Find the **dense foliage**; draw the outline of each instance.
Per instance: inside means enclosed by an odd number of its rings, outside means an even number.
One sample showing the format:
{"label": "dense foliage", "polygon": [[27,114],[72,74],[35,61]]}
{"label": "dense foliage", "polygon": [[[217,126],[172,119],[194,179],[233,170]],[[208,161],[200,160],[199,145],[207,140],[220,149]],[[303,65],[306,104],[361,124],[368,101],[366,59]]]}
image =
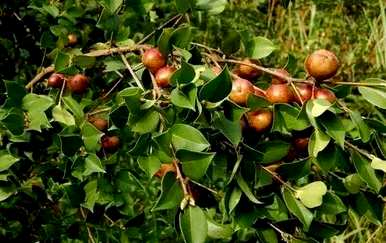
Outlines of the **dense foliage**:
{"label": "dense foliage", "polygon": [[[386,26],[383,2],[375,3],[381,10],[379,21],[369,25],[374,34],[368,41],[374,56],[361,59],[353,59],[362,49],[356,49],[347,54],[348,46],[364,37],[360,35],[347,36],[341,44],[328,28],[323,35],[313,29],[283,30],[288,39],[271,35],[284,23],[273,19],[292,18],[292,9],[302,18],[300,9],[309,4],[312,8],[321,7],[330,11],[338,4],[327,1],[299,1],[298,5],[292,1],[275,1],[177,0],[173,1],[73,0],[58,1],[30,0],[28,4],[18,1],[0,3],[0,75],[1,81],[0,112],[0,239],[5,242],[15,241],[106,242],[279,242],[320,242],[340,235],[364,218],[374,227],[382,224],[385,192],[384,183],[386,168],[386,128],[385,121],[386,83],[383,79],[386,62],[385,44],[373,42],[374,36],[386,35],[377,26],[381,22]],[[357,5],[344,0],[341,8],[347,13],[358,8],[374,8],[374,1],[364,1]],[[265,22],[253,22],[254,18],[266,18],[270,28],[265,28]],[[326,51],[313,52],[320,48],[336,51],[338,58]],[[380,13],[369,11],[366,16],[370,18]],[[355,65],[364,67],[355,74]],[[361,21],[354,14],[347,17]],[[300,32],[299,45],[294,43]],[[320,54],[329,62],[318,59]]]}

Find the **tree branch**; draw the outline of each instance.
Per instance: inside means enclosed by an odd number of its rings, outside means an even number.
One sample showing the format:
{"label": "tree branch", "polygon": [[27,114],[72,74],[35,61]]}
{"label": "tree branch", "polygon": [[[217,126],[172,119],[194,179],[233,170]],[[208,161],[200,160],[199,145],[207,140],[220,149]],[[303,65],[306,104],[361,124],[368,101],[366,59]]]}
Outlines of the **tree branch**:
{"label": "tree branch", "polygon": [[48,66],[50,67],[43,68],[40,73],[39,73],[24,87],[28,90],[32,88],[34,84],[38,82],[47,74],[54,72],[55,70],[53,66]]}

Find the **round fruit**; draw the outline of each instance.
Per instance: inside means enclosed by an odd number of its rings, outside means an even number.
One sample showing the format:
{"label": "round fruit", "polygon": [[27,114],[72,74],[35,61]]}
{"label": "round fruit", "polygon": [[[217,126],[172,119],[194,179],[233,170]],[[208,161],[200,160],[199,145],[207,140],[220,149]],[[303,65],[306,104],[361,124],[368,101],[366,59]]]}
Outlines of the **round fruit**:
{"label": "round fruit", "polygon": [[245,79],[240,78],[233,81],[232,88],[231,92],[230,93],[229,98],[236,103],[240,105],[245,105],[247,101],[248,97],[250,93],[254,93],[254,89],[252,83]]}
{"label": "round fruit", "polygon": [[297,152],[303,152],[307,151],[309,140],[309,138],[296,138],[293,143],[294,147]]}
{"label": "round fruit", "polygon": [[101,140],[103,148],[108,151],[112,151],[116,150],[119,146],[120,142],[119,138],[116,136],[110,136],[104,135]]}
{"label": "round fruit", "polygon": [[339,61],[335,54],[332,52],[327,50],[321,49],[314,52],[306,58],[305,65],[305,69],[307,70],[308,74],[315,78],[315,79],[319,81],[324,80],[331,78],[337,73],[339,66]]}
{"label": "round fruit", "polygon": [[53,73],[48,79],[48,83],[46,84],[50,87],[57,88],[61,88],[63,84],[65,77],[63,74],[58,73]]}
{"label": "round fruit", "polygon": [[159,169],[154,175],[161,178],[169,172],[173,172],[174,173],[176,172],[176,168],[175,168],[174,164],[170,163],[163,163]]}
{"label": "round fruit", "polygon": [[[248,79],[252,79],[256,78],[262,74],[262,73],[260,70],[256,69],[253,67],[248,65],[240,64],[239,68],[238,69],[238,75],[243,78]],[[255,60],[247,59],[245,59],[242,61],[249,64],[253,64],[257,65],[259,63]]]}
{"label": "round fruit", "polygon": [[71,78],[68,83],[70,90],[75,93],[83,93],[87,90],[89,82],[87,76],[86,76],[82,74],[77,74]]}
{"label": "round fruit", "polygon": [[162,88],[169,86],[171,77],[176,70],[174,67],[170,66],[166,66],[161,68],[156,72],[155,76],[155,80],[158,86]]}
{"label": "round fruit", "polygon": [[160,51],[156,48],[152,48],[147,50],[146,50],[142,56],[142,62],[146,68],[150,70],[152,73],[156,73],[158,70],[166,65],[166,59]]}
{"label": "round fruit", "polygon": [[[311,99],[312,95],[312,85],[308,84],[301,83],[303,84],[301,84],[296,85],[296,86],[298,93],[300,96],[303,102],[305,102],[310,99]],[[298,96],[294,91],[294,97],[297,103],[301,104],[301,102]]]}
{"label": "round fruit", "polygon": [[90,118],[89,121],[91,123],[99,130],[101,131],[105,131],[108,127],[108,121],[105,119],[101,118],[97,118],[93,117],[94,118]]}
{"label": "round fruit", "polygon": [[293,95],[292,91],[287,84],[273,84],[266,90],[266,94],[267,100],[271,102],[272,103],[288,103],[292,101],[293,99]]}
{"label": "round fruit", "polygon": [[315,98],[318,99],[323,99],[327,100],[331,103],[334,103],[336,99],[336,97],[334,93],[328,89],[322,88],[315,90]]}
{"label": "round fruit", "polygon": [[[284,84],[288,82],[284,79],[274,76],[272,78],[272,84]],[[277,73],[282,75],[283,76],[290,77],[290,74],[284,69],[273,69],[271,70]]]}
{"label": "round fruit", "polygon": [[77,36],[74,34],[69,34],[67,37],[68,41],[68,45],[72,46],[77,44],[78,40],[77,41]]}
{"label": "round fruit", "polygon": [[249,126],[258,132],[262,132],[268,130],[271,126],[273,118],[272,112],[268,110],[255,110],[257,111],[248,112],[247,115],[247,119]]}

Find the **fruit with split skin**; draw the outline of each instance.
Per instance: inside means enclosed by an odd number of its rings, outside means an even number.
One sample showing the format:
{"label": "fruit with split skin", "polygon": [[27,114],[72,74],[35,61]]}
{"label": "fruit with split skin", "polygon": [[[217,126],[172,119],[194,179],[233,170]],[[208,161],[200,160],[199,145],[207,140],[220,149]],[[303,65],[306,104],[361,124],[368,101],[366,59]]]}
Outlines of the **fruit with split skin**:
{"label": "fruit with split skin", "polygon": [[305,63],[305,68],[308,74],[313,77],[316,79],[314,80],[320,81],[328,79],[334,77],[337,72],[340,66],[339,61],[335,54],[333,52],[323,49],[321,49],[314,52],[307,57]]}
{"label": "fruit with split skin", "polygon": [[260,109],[258,110],[252,111],[247,113],[247,117],[248,125],[257,132],[263,132],[269,130],[271,126],[273,118],[273,113],[269,110],[264,109]]}
{"label": "fruit with split skin", "polygon": [[61,88],[65,79],[65,76],[63,74],[59,73],[54,73],[48,78],[47,83],[47,85],[50,87],[57,88]]}
{"label": "fruit with split skin", "polygon": [[[274,84],[283,84],[287,83],[287,80],[284,79],[276,76],[273,76],[272,79],[271,83]],[[271,70],[281,75],[286,77],[290,77],[290,75],[285,69],[282,68],[278,69],[273,69]]]}
{"label": "fruit with split skin", "polygon": [[69,79],[68,84],[69,89],[73,92],[75,93],[79,93],[79,94],[83,93],[87,90],[89,83],[88,77],[83,74],[77,74],[75,75]]}
{"label": "fruit with split skin", "polygon": [[254,93],[254,87],[252,83],[245,79],[239,78],[235,80],[234,80],[232,85],[232,89],[229,95],[229,98],[234,102],[240,105],[245,105],[247,101],[249,94]]}
{"label": "fruit with split skin", "polygon": [[324,99],[330,102],[330,103],[334,103],[336,101],[336,97],[334,93],[330,90],[325,88],[318,88],[315,92],[315,98],[318,99]]}
{"label": "fruit with split skin", "polygon": [[150,72],[155,73],[161,68],[165,66],[166,64],[166,57],[160,52],[158,48],[149,48],[151,49],[146,50],[142,56],[142,62],[144,65]]}
{"label": "fruit with split skin", "polygon": [[[239,76],[246,79],[254,79],[260,76],[261,76],[262,72],[259,70],[249,65],[244,64],[240,64],[238,68],[238,76]],[[249,59],[248,58],[243,60],[244,63],[257,65],[259,64],[257,60]]]}
{"label": "fruit with split skin", "polygon": [[288,103],[292,101],[294,97],[291,88],[286,84],[273,84],[266,90],[266,94],[267,100],[271,102],[272,103]]}
{"label": "fruit with split skin", "polygon": [[161,68],[156,72],[155,76],[155,80],[157,84],[160,88],[165,88],[169,86],[170,85],[170,81],[172,76],[176,70],[173,66],[166,66]]}

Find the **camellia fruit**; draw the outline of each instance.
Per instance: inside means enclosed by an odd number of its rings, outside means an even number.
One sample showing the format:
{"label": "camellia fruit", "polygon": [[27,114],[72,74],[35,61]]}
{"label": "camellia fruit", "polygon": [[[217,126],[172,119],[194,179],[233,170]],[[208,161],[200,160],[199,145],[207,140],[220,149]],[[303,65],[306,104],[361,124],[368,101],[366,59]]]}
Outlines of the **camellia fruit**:
{"label": "camellia fruit", "polygon": [[54,73],[48,78],[47,83],[47,85],[50,87],[57,88],[61,88],[63,84],[65,77],[63,74],[58,73]]}
{"label": "camellia fruit", "polygon": [[93,117],[89,119],[89,122],[93,124],[98,130],[103,131],[107,130],[108,126],[108,121],[106,119]]}
{"label": "camellia fruit", "polygon": [[257,132],[263,132],[269,129],[271,126],[273,118],[273,115],[271,111],[267,110],[255,110],[257,111],[252,111],[247,113],[247,117],[248,125]]}
{"label": "camellia fruit", "polygon": [[101,140],[102,146],[106,151],[112,151],[116,150],[119,146],[120,142],[120,139],[116,136],[110,136],[104,135]]}
{"label": "camellia fruit", "polygon": [[[297,91],[301,98],[303,102],[305,102],[312,98],[312,85],[303,83],[301,84],[297,84],[296,87]],[[297,93],[293,92],[294,97],[297,103],[301,104],[300,98],[295,94]]]}
{"label": "camellia fruit", "polygon": [[266,99],[272,103],[288,103],[292,101],[293,99],[293,93],[289,86],[286,84],[272,84],[266,91]]}
{"label": "camellia fruit", "polygon": [[77,44],[78,40],[76,35],[72,33],[67,36],[68,45],[73,46]]}
{"label": "camellia fruit", "polygon": [[229,98],[236,103],[240,105],[245,105],[247,101],[249,94],[254,93],[254,88],[252,83],[245,79],[239,78],[235,80],[234,80],[232,85],[232,89],[229,95]]}
{"label": "camellia fruit", "polygon": [[[259,70],[253,67],[248,65],[240,64],[238,68],[238,76],[239,76],[246,79],[252,79],[256,78],[262,74],[263,73]],[[249,59],[244,59],[243,61],[244,63],[253,64],[257,65],[259,63],[255,60]]]}
{"label": "camellia fruit", "polygon": [[325,80],[331,78],[337,73],[339,66],[339,61],[335,54],[333,52],[323,49],[321,49],[314,52],[306,58],[305,65],[305,69],[307,70],[308,74],[315,78],[318,82],[319,81]]}
{"label": "camellia fruit", "polygon": [[[287,83],[287,80],[280,78],[276,76],[273,76],[272,78],[272,82],[270,83],[275,84],[283,84]],[[283,76],[290,77],[290,75],[286,70],[281,68],[282,69],[273,69],[271,70],[277,73],[282,75]]]}
{"label": "camellia fruit", "polygon": [[158,86],[162,88],[164,88],[170,85],[170,80],[173,74],[176,70],[174,67],[170,66],[166,66],[161,68],[156,72],[155,76],[155,80]]}
{"label": "camellia fruit", "polygon": [[318,99],[323,99],[327,100],[331,103],[334,103],[336,101],[336,97],[334,93],[331,90],[323,88],[320,88],[315,91],[315,98]]}
{"label": "camellia fruit", "polygon": [[87,90],[89,83],[87,76],[86,76],[82,74],[76,74],[76,75],[69,79],[68,85],[71,91],[75,93],[83,93]]}
{"label": "camellia fruit", "polygon": [[153,175],[160,178],[161,178],[169,172],[171,172],[176,173],[176,169],[174,165],[175,164],[169,163],[162,163],[158,171]]}
{"label": "camellia fruit", "polygon": [[158,48],[151,48],[147,50],[146,50],[142,56],[142,62],[146,68],[150,70],[152,73],[156,73],[158,70],[166,65],[166,56],[165,58],[161,52],[160,52]]}
{"label": "camellia fruit", "polygon": [[302,153],[306,152],[308,147],[309,139],[309,138],[305,137],[307,138],[297,138],[293,141],[293,145],[296,151]]}

